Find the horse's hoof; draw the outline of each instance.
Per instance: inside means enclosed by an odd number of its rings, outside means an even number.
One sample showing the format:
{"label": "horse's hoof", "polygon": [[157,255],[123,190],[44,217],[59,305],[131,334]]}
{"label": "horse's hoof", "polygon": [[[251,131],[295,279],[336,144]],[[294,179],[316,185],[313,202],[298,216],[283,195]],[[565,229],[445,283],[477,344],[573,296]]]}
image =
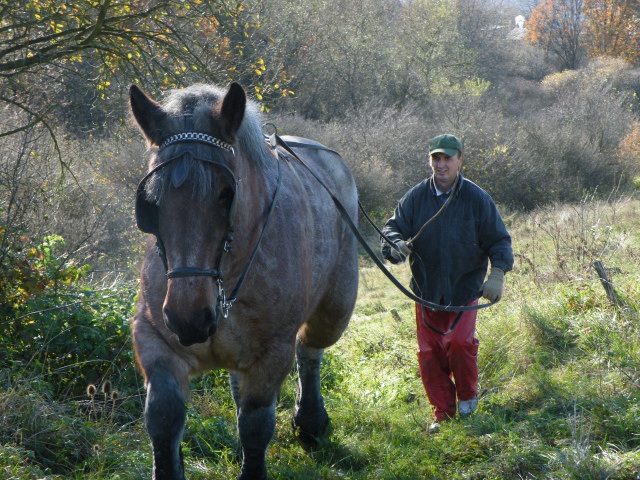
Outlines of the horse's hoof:
{"label": "horse's hoof", "polygon": [[323,446],[327,442],[331,428],[331,423],[327,414],[322,421],[312,432],[309,428],[304,428],[297,424],[295,417],[292,419],[291,423],[294,435],[304,450],[309,453]]}

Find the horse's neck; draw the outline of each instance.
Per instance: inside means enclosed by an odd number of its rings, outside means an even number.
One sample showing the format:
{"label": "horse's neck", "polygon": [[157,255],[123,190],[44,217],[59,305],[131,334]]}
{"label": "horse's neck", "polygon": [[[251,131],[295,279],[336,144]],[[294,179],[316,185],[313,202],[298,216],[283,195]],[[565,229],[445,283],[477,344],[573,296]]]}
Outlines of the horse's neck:
{"label": "horse's neck", "polygon": [[278,175],[281,174],[277,165],[278,160],[274,158],[273,167],[266,170],[261,166],[242,158],[242,164],[238,171],[238,196],[239,194],[236,216],[238,220],[238,228],[245,228],[249,231],[261,230],[258,226],[263,224],[267,213],[274,199],[274,195],[278,186]]}

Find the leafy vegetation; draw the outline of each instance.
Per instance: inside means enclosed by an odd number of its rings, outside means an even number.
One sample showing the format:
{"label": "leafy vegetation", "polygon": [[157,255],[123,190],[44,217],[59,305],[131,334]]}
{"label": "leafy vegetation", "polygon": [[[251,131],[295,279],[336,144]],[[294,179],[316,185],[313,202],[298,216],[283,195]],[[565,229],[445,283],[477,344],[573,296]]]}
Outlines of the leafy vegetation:
{"label": "leafy vegetation", "polygon": [[[465,175],[489,191],[502,208],[514,241],[517,269],[508,275],[506,299],[479,316],[481,403],[476,416],[446,424],[437,436],[426,433],[431,415],[417,372],[412,305],[363,257],[360,294],[350,330],[324,357],[323,386],[333,423],[332,441],[310,455],[297,445],[288,424],[294,402],[295,372],[286,381],[279,400],[277,433],[268,453],[271,478],[320,479],[637,479],[640,475],[640,341],[638,315],[640,246],[637,189],[640,185],[640,87],[633,2],[542,2],[531,12],[474,0],[365,0],[357,3],[338,0],[207,0],[151,2],[0,0],[0,223],[0,477],[15,479],[149,479],[152,458],[142,419],[144,392],[132,353],[128,321],[135,298],[143,237],[136,231],[132,211],[136,186],[144,171],[144,146],[126,120],[126,89],[133,82],[154,93],[196,82],[241,82],[282,132],[309,136],[341,152],[355,174],[362,202],[378,224],[384,222],[399,197],[427,174],[425,146],[429,137],[448,131],[464,138]],[[239,470],[235,415],[224,372],[213,372],[194,381],[183,447],[189,478],[232,478]],[[507,35],[517,14],[528,15],[529,42]],[[615,291],[615,305],[607,296],[592,264],[601,259]],[[394,266],[394,272],[408,282],[408,270]],[[378,234],[365,232],[375,244]]]}
{"label": "leafy vegetation", "polygon": [[527,40],[543,49],[557,59],[560,68],[574,69],[582,65],[586,59],[607,56],[623,59],[631,64],[637,64],[640,60],[638,49],[638,25],[636,20],[639,12],[637,4],[623,0],[542,0],[532,10],[526,33]]}
{"label": "leafy vegetation", "polygon": [[0,312],[0,348],[3,352],[0,364],[3,372],[11,377],[26,375],[33,381],[42,381],[54,398],[80,395],[86,388],[77,382],[81,378],[87,383],[97,382],[105,376],[118,378],[131,376],[132,355],[127,318],[131,311],[131,302],[135,284],[123,281],[112,287],[83,284],[90,265],[79,266],[58,256],[64,243],[61,237],[50,236],[40,245],[35,245],[23,236],[21,245],[10,245],[4,259],[0,287],[0,294],[4,300]]}
{"label": "leafy vegetation", "polygon": [[[299,447],[289,427],[295,389],[295,371],[286,381],[279,398],[277,432],[268,452],[270,478],[374,479],[541,478],[634,480],[640,472],[640,334],[637,302],[640,279],[633,267],[640,255],[640,238],[634,226],[640,202],[622,197],[610,202],[585,202],[581,208],[556,207],[525,214],[506,214],[519,264],[508,276],[505,300],[479,314],[480,409],[470,418],[446,423],[437,435],[426,431],[432,416],[417,371],[413,306],[366,258],[362,258],[360,293],[351,326],[337,345],[326,352],[323,368],[323,388],[333,427],[331,441],[310,455]],[[140,479],[150,477],[151,453],[141,417],[143,392],[127,346],[107,364],[86,329],[59,329],[68,338],[58,353],[68,352],[69,341],[77,347],[71,360],[59,365],[54,354],[56,342],[46,343],[49,355],[32,353],[31,366],[20,364],[25,349],[14,348],[5,337],[3,348],[15,361],[12,368],[3,368],[0,402],[0,471],[9,478],[105,478]],[[189,479],[232,478],[239,470],[235,414],[224,370],[194,380],[183,447]],[[93,305],[85,315],[98,321],[102,342],[120,348],[128,344],[127,315],[132,293],[123,288],[100,308]],[[611,304],[591,263],[600,258],[610,271],[610,279],[623,302],[617,306]],[[68,373],[101,366],[103,375],[89,386],[91,376]],[[405,266],[395,266],[392,271],[405,282],[409,274]],[[589,240],[578,234],[583,223],[589,225]],[[79,311],[67,321],[83,323]],[[74,283],[61,288],[68,293]]]}

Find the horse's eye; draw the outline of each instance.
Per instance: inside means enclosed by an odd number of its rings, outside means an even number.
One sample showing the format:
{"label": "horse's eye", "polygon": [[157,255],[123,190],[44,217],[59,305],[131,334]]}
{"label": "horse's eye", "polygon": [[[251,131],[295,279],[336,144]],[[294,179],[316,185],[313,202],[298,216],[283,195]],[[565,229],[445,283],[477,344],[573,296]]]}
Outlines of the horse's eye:
{"label": "horse's eye", "polygon": [[233,189],[226,187],[220,191],[220,193],[218,199],[218,203],[225,206],[229,206],[231,203],[233,199],[234,195]]}

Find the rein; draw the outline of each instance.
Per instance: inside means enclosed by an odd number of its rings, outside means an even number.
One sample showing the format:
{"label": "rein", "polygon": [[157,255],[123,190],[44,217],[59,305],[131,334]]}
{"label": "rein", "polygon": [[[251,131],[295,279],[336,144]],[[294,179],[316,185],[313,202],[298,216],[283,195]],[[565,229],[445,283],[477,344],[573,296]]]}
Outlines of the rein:
{"label": "rein", "polygon": [[[462,312],[482,309],[494,305],[496,301],[483,304],[458,306],[450,305],[440,305],[417,296],[403,285],[386,267],[383,262],[373,251],[364,238],[340,201],[320,177],[291,149],[290,145],[297,148],[317,149],[337,153],[333,150],[318,144],[307,143],[295,140],[286,142],[276,134],[272,134],[271,144],[279,145],[304,166],[327,192],[341,215],[363,248],[378,267],[397,288],[410,299],[419,304],[434,310],[453,312],[460,312],[447,332],[443,332],[429,324],[423,319],[429,328],[443,335],[449,333],[460,319]],[[359,208],[367,219],[375,229],[386,241],[395,246],[380,230],[365,212],[362,203],[358,201]],[[452,197],[452,195],[436,214],[439,215]],[[418,235],[425,229],[426,223],[418,233]],[[433,217],[427,223],[432,222]]]}
{"label": "rein", "polygon": [[[406,244],[411,247],[417,238],[419,238],[428,225],[432,223],[447,207],[452,199],[457,190],[459,185],[460,173],[458,173],[454,182],[453,188],[452,188],[448,197],[445,202],[435,214],[431,218],[426,221],[415,235],[411,238],[406,241]],[[383,236],[381,230],[380,233],[390,245],[394,248],[398,250],[398,248],[393,241],[392,243],[384,234]],[[369,222],[373,224],[373,223],[367,216]]]}
{"label": "rein", "polygon": [[[276,187],[259,237],[248,261],[229,297],[226,297],[223,287],[223,273],[220,267],[224,254],[229,252],[233,234],[238,180],[229,167],[221,162],[194,156],[196,160],[208,163],[226,170],[233,180],[234,188],[234,196],[231,207],[228,231],[223,240],[223,244],[216,268],[210,269],[202,269],[194,267],[180,267],[169,270],[164,246],[158,233],[141,229],[156,236],[156,247],[165,267],[167,279],[189,277],[212,277],[218,284],[218,308],[222,310],[224,318],[228,318],[229,310],[233,305],[252,265],[276,205],[282,179],[280,161],[278,161],[278,177]],[[368,255],[391,282],[406,296],[415,302],[430,309],[458,313],[448,332],[443,332],[429,324],[423,316],[423,321],[429,328],[442,335],[450,333],[459,321],[463,312],[482,309],[493,305],[497,302],[481,304],[456,306],[452,305],[440,305],[417,296],[403,285],[388,269],[367,243],[340,201],[326,184],[290,147],[321,150],[338,153],[318,143],[292,137],[286,143],[276,132],[265,137],[268,144],[273,150],[279,146],[306,169],[327,192],[345,222]],[[168,146],[185,143],[200,143],[227,151],[236,156],[233,146],[221,140],[202,133],[187,132],[168,137],[159,147],[160,151]],[[193,152],[188,151],[174,156],[150,170],[140,182],[137,189],[136,216],[139,220],[141,206],[145,193],[145,186],[150,177],[176,160]],[[359,210],[382,238],[394,248],[398,248],[375,224],[365,211],[363,206],[358,199]],[[443,212],[454,195],[451,195],[434,216],[425,223],[414,237],[407,242],[413,242],[435,218]],[[459,187],[457,177],[452,194]]]}

